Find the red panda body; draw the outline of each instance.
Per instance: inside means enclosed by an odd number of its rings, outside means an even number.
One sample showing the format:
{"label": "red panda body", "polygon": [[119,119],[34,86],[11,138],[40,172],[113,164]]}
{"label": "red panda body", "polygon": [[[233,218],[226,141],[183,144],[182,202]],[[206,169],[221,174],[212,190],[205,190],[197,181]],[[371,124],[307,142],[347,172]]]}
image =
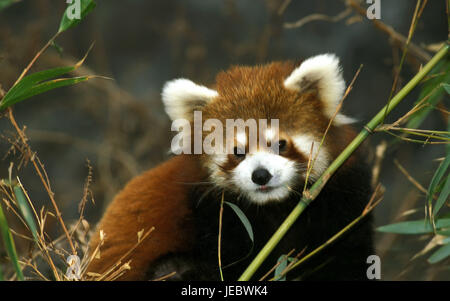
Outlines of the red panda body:
{"label": "red panda body", "polygon": [[[254,238],[252,242],[239,217],[226,205],[222,214],[221,257],[224,279],[235,281],[298,202],[306,181],[308,188],[354,137],[355,133],[349,124],[351,119],[335,112],[345,88],[337,58],[332,55],[320,55],[307,60],[297,67],[291,63],[275,63],[254,67],[235,67],[218,75],[213,90],[184,79],[168,82],[163,91],[163,100],[168,114],[172,120],[184,119],[193,124],[193,111],[201,112],[203,120],[215,120],[225,124],[230,120],[278,120],[277,135],[273,135],[274,127],[257,129],[263,133],[257,138],[269,143],[251,149],[249,131],[245,130],[225,139],[222,143],[231,142],[231,152],[218,153],[182,154],[132,180],[113,200],[99,224],[89,248],[93,251],[99,243],[99,231],[103,231],[106,237],[97,257],[89,264],[88,271],[103,274],[137,243],[137,232],[155,228],[122,262],[130,260],[131,269],[121,276],[120,280],[146,280],[159,278],[174,272],[173,280],[219,280],[218,251],[219,217],[221,200],[237,205],[244,213],[251,225]],[[263,275],[275,265],[279,257],[295,249],[294,254],[304,250],[305,254],[322,244],[362,213],[371,193],[370,173],[361,151],[357,151],[334,175],[315,201],[307,208],[265,262],[255,277]],[[366,258],[374,253],[372,245],[371,215],[344,237],[287,275],[289,279],[366,279]],[[322,145],[321,140],[332,118],[332,123]],[[213,130],[200,133],[204,141]],[[195,127],[187,133],[196,136]]]}

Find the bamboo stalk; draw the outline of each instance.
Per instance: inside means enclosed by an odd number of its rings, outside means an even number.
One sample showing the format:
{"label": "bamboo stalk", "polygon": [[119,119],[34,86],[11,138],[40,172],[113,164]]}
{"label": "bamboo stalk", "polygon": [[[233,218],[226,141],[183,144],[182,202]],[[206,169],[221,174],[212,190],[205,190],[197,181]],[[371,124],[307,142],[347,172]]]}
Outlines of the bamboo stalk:
{"label": "bamboo stalk", "polygon": [[450,46],[448,41],[419,72],[391,99],[389,105],[385,105],[360,132],[355,138],[335,160],[314,184],[310,189],[308,193],[304,195],[293,210],[247,268],[238,280],[243,281],[249,280],[287,232],[311,201],[315,199],[333,174],[359,146],[374,130],[383,120],[385,115],[389,114],[431,70],[441,59],[445,57],[448,52]]}

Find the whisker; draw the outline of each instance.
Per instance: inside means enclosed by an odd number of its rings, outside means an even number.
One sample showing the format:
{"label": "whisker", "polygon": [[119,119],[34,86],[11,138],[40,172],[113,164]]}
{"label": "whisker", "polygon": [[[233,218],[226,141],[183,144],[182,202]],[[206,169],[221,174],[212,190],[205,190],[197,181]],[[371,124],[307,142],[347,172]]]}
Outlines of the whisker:
{"label": "whisker", "polygon": [[303,194],[290,187],[289,185],[285,185],[286,188],[288,188],[288,190],[293,192],[301,197],[303,196]]}

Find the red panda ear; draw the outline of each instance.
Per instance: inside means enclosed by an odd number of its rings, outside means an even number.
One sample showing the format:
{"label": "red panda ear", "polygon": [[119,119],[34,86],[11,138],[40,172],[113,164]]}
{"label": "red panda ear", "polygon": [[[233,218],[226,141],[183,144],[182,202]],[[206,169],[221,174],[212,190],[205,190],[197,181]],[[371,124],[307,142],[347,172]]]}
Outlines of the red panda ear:
{"label": "red panda ear", "polygon": [[193,113],[195,109],[200,109],[213,99],[218,96],[217,92],[204,86],[198,85],[187,79],[176,79],[166,83],[163,88],[162,95],[162,99],[167,113],[171,119],[171,120],[184,119],[191,121],[193,120]]}
{"label": "red panda ear", "polygon": [[[322,54],[310,58],[302,62],[302,64],[293,71],[284,81],[284,86],[289,90],[295,91],[300,93],[309,90],[316,90],[320,99],[324,104],[325,111],[324,112],[327,117],[330,118],[334,115],[336,109],[344,94],[345,88],[345,82],[342,75],[342,71],[339,63],[339,59],[333,54]],[[338,114],[333,121],[338,124],[345,124],[354,122],[354,120],[341,114]]]}

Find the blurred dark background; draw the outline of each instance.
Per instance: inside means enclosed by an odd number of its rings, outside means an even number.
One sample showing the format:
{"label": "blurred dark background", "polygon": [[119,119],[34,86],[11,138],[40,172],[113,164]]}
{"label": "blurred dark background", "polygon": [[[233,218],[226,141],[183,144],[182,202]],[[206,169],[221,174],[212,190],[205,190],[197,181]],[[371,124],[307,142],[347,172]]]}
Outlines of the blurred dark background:
{"label": "blurred dark background", "polygon": [[[49,92],[14,106],[14,115],[20,126],[25,126],[30,145],[44,164],[64,220],[69,222],[78,219],[78,205],[83,196],[83,187],[88,174],[87,159],[93,169],[92,190],[96,205],[89,203],[84,214],[92,226],[98,221],[106,205],[130,178],[168,158],[171,134],[169,120],[162,108],[160,92],[165,81],[178,77],[186,77],[203,84],[213,83],[216,73],[234,64],[259,64],[275,60],[300,59],[326,52],[336,53],[341,59],[345,78],[348,84],[360,65],[365,65],[344,105],[344,113],[361,120],[356,126],[359,130],[386,103],[392,87],[394,68],[401,58],[401,48],[385,33],[376,28],[372,22],[345,5],[345,1],[327,0],[308,1],[304,0],[163,0],[144,1],[140,0],[99,0],[95,9],[80,25],[65,32],[57,40],[62,52],[52,47],[39,58],[32,71],[73,64],[84,56],[91,44],[96,42],[84,65],[76,74],[95,74],[110,77],[114,80],[93,79],[86,83]],[[47,0],[23,0],[0,12],[0,86],[7,92],[27,64],[57,30],[66,5],[65,1]],[[405,177],[393,163],[397,159],[418,182],[427,187],[438,164],[435,159],[444,156],[444,146],[401,142],[385,152],[379,180],[386,188],[385,198],[375,210],[376,227],[404,219],[403,212],[413,209],[418,210],[407,218],[423,219],[425,198]],[[382,280],[417,280],[450,279],[450,270],[428,264],[425,257],[409,260],[426,245],[426,239],[377,233],[376,246],[382,262]],[[30,164],[19,168],[20,156],[8,151],[16,134],[8,119],[4,117],[0,119],[0,178],[7,178],[10,162],[14,162],[13,175],[18,175],[38,209],[43,205],[51,209],[48,197]],[[436,44],[447,40],[447,19],[444,0],[432,0],[425,7],[412,41],[431,57]],[[382,1],[380,21],[392,27],[399,33],[407,37],[416,2],[412,0]],[[400,86],[405,84],[425,61],[423,57],[411,55],[407,59],[400,76]],[[386,121],[391,122],[406,112],[417,98],[420,89],[415,89]],[[332,22],[324,20],[311,21],[299,27],[286,28],[286,23],[291,23],[313,14],[340,16]],[[429,116],[421,127],[427,129],[445,129],[447,123],[438,112]],[[391,141],[391,136],[379,132],[369,141],[373,150],[384,140]],[[23,252],[27,250],[26,243],[18,241],[18,249]],[[49,219],[49,225],[58,226],[54,219]],[[55,237],[62,232],[55,230]]]}

